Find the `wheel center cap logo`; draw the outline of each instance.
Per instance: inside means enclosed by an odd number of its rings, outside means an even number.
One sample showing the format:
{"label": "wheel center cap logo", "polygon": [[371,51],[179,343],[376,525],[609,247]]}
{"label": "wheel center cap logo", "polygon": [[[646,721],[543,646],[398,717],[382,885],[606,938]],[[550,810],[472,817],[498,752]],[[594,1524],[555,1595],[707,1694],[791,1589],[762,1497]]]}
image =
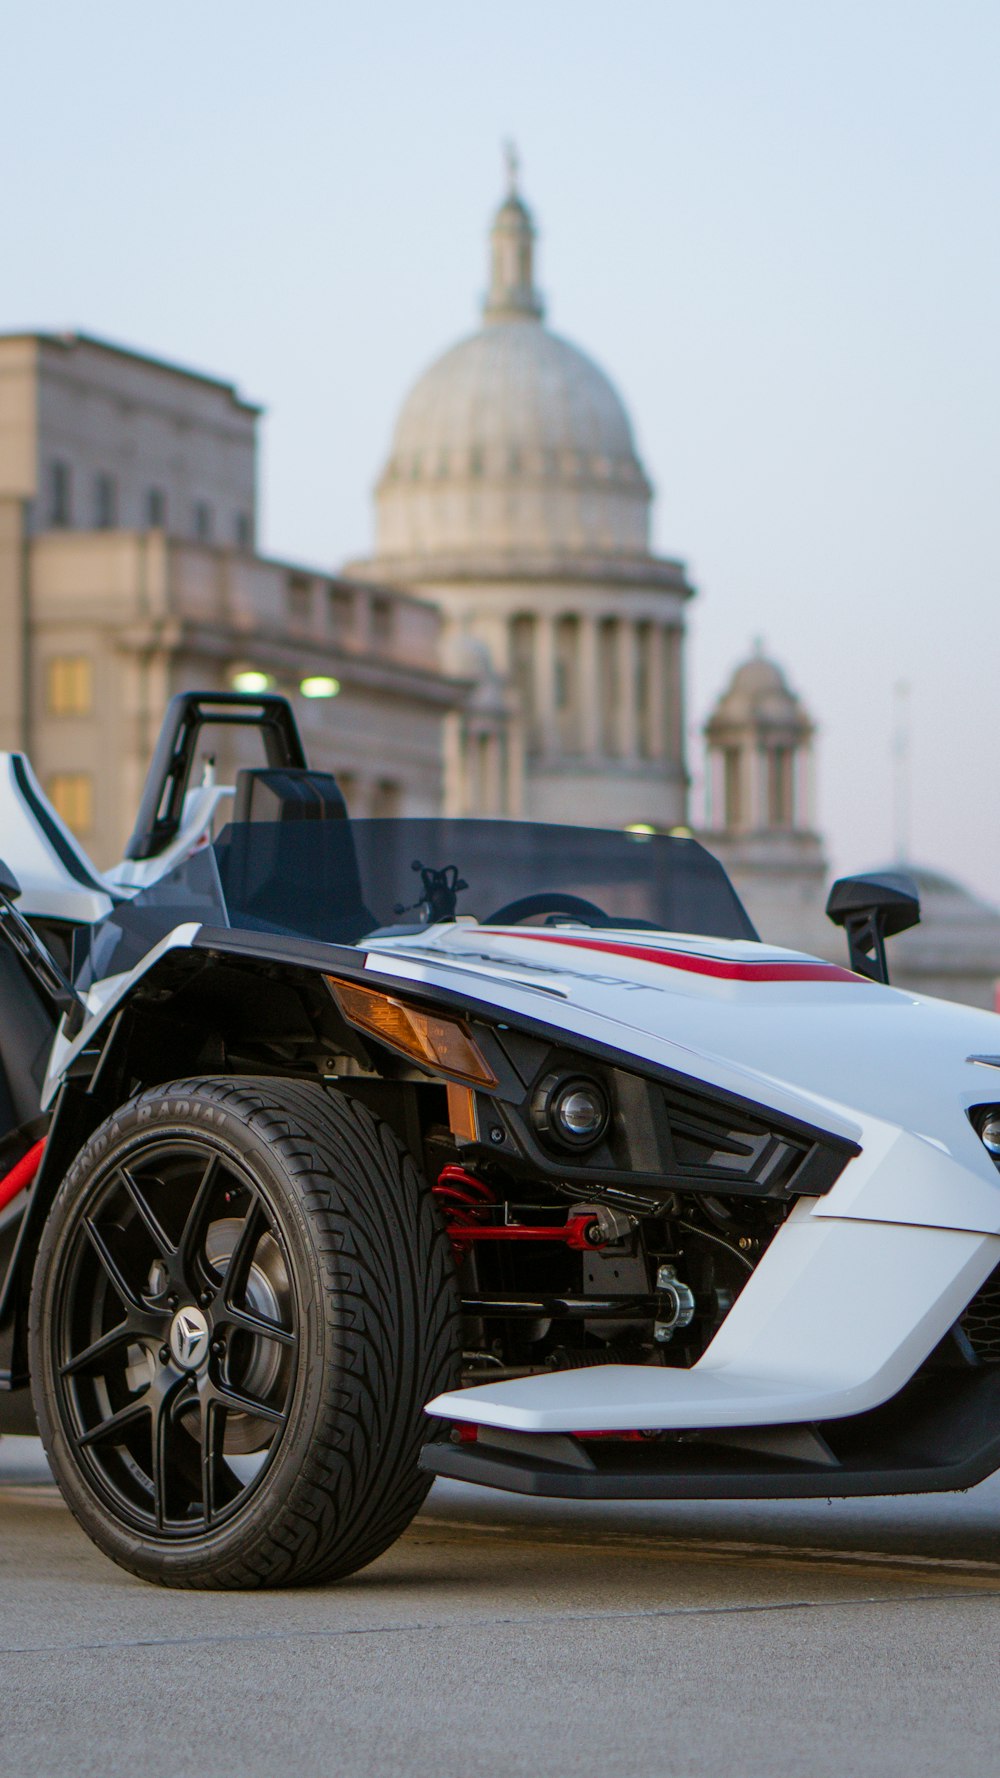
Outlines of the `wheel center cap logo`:
{"label": "wheel center cap logo", "polygon": [[179,1367],[186,1370],[197,1369],[207,1355],[210,1341],[209,1327],[205,1315],[197,1308],[192,1306],[180,1309],[175,1316],[171,1326],[169,1343],[172,1355]]}

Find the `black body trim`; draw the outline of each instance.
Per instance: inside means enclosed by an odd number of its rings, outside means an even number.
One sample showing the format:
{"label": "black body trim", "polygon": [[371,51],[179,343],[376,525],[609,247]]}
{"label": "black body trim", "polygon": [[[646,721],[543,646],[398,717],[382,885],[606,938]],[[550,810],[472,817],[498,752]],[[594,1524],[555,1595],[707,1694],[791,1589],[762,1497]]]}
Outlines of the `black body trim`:
{"label": "black body trim", "polygon": [[[810,1461],[758,1454],[739,1448],[739,1429],[655,1437],[643,1441],[591,1440],[558,1434],[503,1434],[484,1428],[476,1442],[426,1444],[419,1461],[424,1472],[539,1497],[585,1499],[756,1499],[846,1497],[954,1491],[970,1488],[1000,1469],[1000,1365],[991,1364],[960,1370],[942,1368],[920,1374],[883,1408],[810,1428],[818,1447],[835,1460]],[[748,1444],[765,1434],[789,1429],[745,1429]]]}

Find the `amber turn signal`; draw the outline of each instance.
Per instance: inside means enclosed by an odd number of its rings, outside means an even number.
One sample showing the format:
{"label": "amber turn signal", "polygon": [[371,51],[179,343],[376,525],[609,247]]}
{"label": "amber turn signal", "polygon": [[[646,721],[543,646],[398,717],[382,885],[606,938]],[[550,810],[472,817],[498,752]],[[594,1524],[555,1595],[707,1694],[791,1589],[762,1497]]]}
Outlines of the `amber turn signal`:
{"label": "amber turn signal", "polygon": [[463,1021],[449,1018],[434,1010],[400,1000],[379,990],[327,975],[326,980],[334,992],[345,1018],[352,1026],[371,1035],[398,1052],[455,1080],[491,1087],[497,1084],[496,1077]]}

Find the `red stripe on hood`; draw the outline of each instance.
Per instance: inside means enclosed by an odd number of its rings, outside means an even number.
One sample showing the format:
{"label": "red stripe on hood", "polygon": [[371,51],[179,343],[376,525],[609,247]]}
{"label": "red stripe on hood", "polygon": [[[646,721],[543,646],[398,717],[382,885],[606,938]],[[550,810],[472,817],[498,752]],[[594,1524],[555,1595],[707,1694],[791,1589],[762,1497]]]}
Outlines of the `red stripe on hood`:
{"label": "red stripe on hood", "polygon": [[720,979],[750,982],[820,981],[864,982],[864,978],[840,966],[820,961],[796,961],[772,960],[765,962],[726,960],[651,946],[535,931],[520,930],[513,936],[631,959]]}

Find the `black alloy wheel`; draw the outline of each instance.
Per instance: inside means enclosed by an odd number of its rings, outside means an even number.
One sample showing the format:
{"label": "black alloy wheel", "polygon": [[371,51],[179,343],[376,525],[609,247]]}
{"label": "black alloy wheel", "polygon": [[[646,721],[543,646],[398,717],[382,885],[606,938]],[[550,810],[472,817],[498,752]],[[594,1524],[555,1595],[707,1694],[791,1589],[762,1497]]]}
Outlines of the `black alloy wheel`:
{"label": "black alloy wheel", "polygon": [[422,1405],[456,1377],[459,1310],[449,1245],[428,1185],[390,1131],[359,1106],[311,1083],[256,1079],[185,1081],[147,1092],[110,1118],[78,1157],[53,1206],[40,1248],[32,1297],[32,1378],[40,1429],[60,1487],[86,1530],[114,1559],[145,1577],[177,1585],[249,1586],[336,1577],[370,1561],[405,1527],[429,1485],[415,1465],[427,1431]]}

